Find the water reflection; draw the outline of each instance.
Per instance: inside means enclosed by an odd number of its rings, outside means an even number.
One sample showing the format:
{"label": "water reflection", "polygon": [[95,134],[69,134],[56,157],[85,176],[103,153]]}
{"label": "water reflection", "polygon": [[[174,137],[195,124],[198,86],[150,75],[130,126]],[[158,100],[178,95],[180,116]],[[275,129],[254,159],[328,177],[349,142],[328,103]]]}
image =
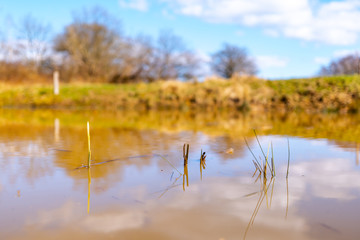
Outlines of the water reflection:
{"label": "water reflection", "polygon": [[188,187],[189,187],[188,171],[188,166],[186,165],[184,165],[183,181],[183,191],[185,191],[185,184],[187,188]]}
{"label": "water reflection", "polygon": [[88,169],[88,195],[87,208],[87,212],[90,213],[90,205],[91,189],[91,169],[90,167],[86,169]]}
{"label": "water reflection", "polygon": [[[13,221],[6,221],[0,217],[0,239],[48,239],[55,235],[62,239],[71,238],[104,239],[109,238],[140,239],[241,239],[245,235],[246,239],[356,239],[360,233],[356,224],[360,201],[360,173],[358,167],[358,140],[353,138],[359,125],[346,125],[360,122],[357,116],[301,116],[297,115],[277,116],[257,116],[223,113],[206,116],[187,113],[146,113],[142,116],[134,113],[90,113],[7,111],[1,110],[0,121],[0,213]],[[261,142],[267,142],[269,134],[273,144],[276,169],[276,179],[267,173],[252,175],[251,155],[246,147],[243,137],[249,140],[250,147],[258,146],[253,136],[252,128],[256,128]],[[86,165],[88,153],[85,122],[89,118],[92,124],[91,137],[93,164],[91,168],[81,168]],[[288,180],[285,176],[287,171],[287,139],[291,135],[292,158]],[[192,144],[188,151],[181,151],[184,141]],[[336,128],[323,126],[328,119],[333,124],[339,124]],[[261,150],[253,152],[256,156],[261,154]],[[205,166],[207,175],[203,180]]]}
{"label": "water reflection", "polygon": [[[254,223],[257,215],[265,197],[266,197],[266,204],[267,208],[271,207],[272,198],[273,194],[273,189],[275,181],[275,178],[271,176],[269,183],[268,183],[266,175],[266,171],[263,175],[263,179],[261,186],[260,195],[250,219],[245,231],[243,239],[246,239],[247,234],[250,229],[250,228]],[[270,204],[269,206],[268,191],[271,185],[272,187],[270,198]],[[260,171],[257,179],[260,178],[261,178],[262,173],[261,175]]]}

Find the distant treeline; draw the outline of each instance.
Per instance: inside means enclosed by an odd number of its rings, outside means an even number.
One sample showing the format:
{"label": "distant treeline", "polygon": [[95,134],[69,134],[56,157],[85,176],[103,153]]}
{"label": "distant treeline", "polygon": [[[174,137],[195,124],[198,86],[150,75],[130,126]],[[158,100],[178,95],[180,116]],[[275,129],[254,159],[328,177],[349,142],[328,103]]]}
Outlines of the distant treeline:
{"label": "distant treeline", "polygon": [[72,23],[64,27],[62,32],[50,37],[50,27],[29,15],[14,25],[14,29],[16,33],[16,40],[10,40],[4,36],[1,40],[0,57],[0,80],[11,81],[32,81],[44,79],[48,79],[55,70],[60,71],[62,81],[80,80],[85,81],[115,83],[144,82],[151,82],[159,80],[179,79],[183,80],[194,79],[204,76],[203,65],[210,64],[215,72],[224,77],[229,78],[235,74],[242,74],[251,75],[256,73],[256,65],[248,55],[246,49],[228,44],[224,44],[221,49],[213,54],[210,63],[204,62],[199,55],[187,47],[181,37],[176,35],[170,30],[161,30],[156,40],[151,37],[143,35],[132,37],[125,36],[121,31],[121,24],[119,20],[110,15],[104,10],[100,8],[84,9],[85,10],[75,13]]}
{"label": "distant treeline", "polygon": [[[186,80],[204,77],[204,66],[209,65],[214,73],[224,78],[230,78],[236,75],[256,75],[257,67],[253,59],[248,54],[246,48],[224,43],[221,49],[212,53],[210,61],[205,61],[194,51],[186,47],[181,37],[176,35],[170,30],[161,30],[156,40],[143,34],[133,38],[122,34],[120,21],[100,8],[91,8],[75,13],[72,22],[64,28],[62,32],[50,37],[50,26],[41,22],[30,15],[12,25],[15,35],[10,37],[6,33],[0,34],[0,81],[17,82],[33,82],[49,79],[55,70],[60,71],[62,81],[84,81],[114,83],[147,82],[152,82],[156,80],[164,80],[177,79]],[[329,66],[321,68],[320,75],[354,74],[359,72],[358,56],[350,55],[345,58],[333,61]]]}

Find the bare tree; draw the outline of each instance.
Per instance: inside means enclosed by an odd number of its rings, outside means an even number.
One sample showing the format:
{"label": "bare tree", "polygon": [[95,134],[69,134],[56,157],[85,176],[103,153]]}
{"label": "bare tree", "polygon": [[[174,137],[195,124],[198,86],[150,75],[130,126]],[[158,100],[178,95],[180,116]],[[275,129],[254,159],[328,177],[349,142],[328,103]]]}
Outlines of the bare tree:
{"label": "bare tree", "polygon": [[45,24],[31,16],[32,15],[27,15],[17,24],[15,26],[18,34],[15,48],[21,59],[25,64],[34,67],[37,71],[40,64],[44,59],[50,48],[49,45],[48,39],[51,29],[50,24]]}
{"label": "bare tree", "polygon": [[257,69],[255,64],[251,58],[249,57],[245,48],[241,48],[237,46],[225,43],[222,48],[211,56],[211,61],[210,65],[214,72],[225,78],[231,78],[235,74],[244,75],[242,74],[253,75],[257,73]]}
{"label": "bare tree", "polygon": [[199,65],[199,60],[192,51],[188,50],[185,46],[182,40],[179,36],[174,35],[171,31],[165,30],[160,32],[154,51],[153,63],[151,67],[152,69],[152,78],[157,79],[186,79],[192,78],[196,75],[196,71]]}
{"label": "bare tree", "polygon": [[74,18],[74,22],[66,27],[64,32],[55,38],[55,51],[63,52],[70,56],[72,63],[76,69],[76,72],[84,77],[103,78],[107,78],[114,74],[114,70],[116,65],[123,60],[121,57],[124,45],[119,29],[118,21],[107,14],[107,12],[99,8],[95,8],[90,10],[86,10],[81,14],[77,14]]}
{"label": "bare tree", "polygon": [[353,55],[348,55],[339,59],[335,60],[334,60],[327,66],[323,66],[320,71],[320,75],[349,75],[360,74],[360,58],[356,55],[358,54],[351,54]]}
{"label": "bare tree", "polygon": [[117,74],[114,75],[111,82],[125,82],[144,81],[148,81],[150,75],[152,62],[154,51],[152,40],[150,37],[144,35],[140,35],[135,38],[129,38],[123,41],[124,46],[121,52],[121,58],[117,63]]}

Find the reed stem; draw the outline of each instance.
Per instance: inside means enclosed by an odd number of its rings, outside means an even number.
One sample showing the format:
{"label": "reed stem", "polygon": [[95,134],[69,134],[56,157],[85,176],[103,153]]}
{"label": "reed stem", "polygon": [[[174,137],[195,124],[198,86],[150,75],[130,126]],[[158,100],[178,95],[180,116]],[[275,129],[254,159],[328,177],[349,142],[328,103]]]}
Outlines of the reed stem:
{"label": "reed stem", "polygon": [[88,146],[88,168],[90,168],[91,164],[91,155],[90,140],[90,129],[89,120],[87,123],[87,130]]}

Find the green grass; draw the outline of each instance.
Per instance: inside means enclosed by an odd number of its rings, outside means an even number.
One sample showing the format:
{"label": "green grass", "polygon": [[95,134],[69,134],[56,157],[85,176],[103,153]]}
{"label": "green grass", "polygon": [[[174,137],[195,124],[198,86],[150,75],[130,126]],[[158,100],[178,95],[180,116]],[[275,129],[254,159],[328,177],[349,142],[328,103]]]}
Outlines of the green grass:
{"label": "green grass", "polygon": [[54,97],[51,85],[29,84],[15,85],[0,83],[0,107],[11,107],[81,109],[170,109],[212,111],[216,109],[230,109],[238,111],[254,110],[269,111],[275,110],[292,111],[297,110],[311,112],[358,112],[360,104],[360,77],[356,76],[342,76],[268,81],[250,77],[239,77],[228,80],[213,78],[200,83],[173,81],[160,81],[152,83],[120,84],[81,83],[61,84],[60,95]]}

